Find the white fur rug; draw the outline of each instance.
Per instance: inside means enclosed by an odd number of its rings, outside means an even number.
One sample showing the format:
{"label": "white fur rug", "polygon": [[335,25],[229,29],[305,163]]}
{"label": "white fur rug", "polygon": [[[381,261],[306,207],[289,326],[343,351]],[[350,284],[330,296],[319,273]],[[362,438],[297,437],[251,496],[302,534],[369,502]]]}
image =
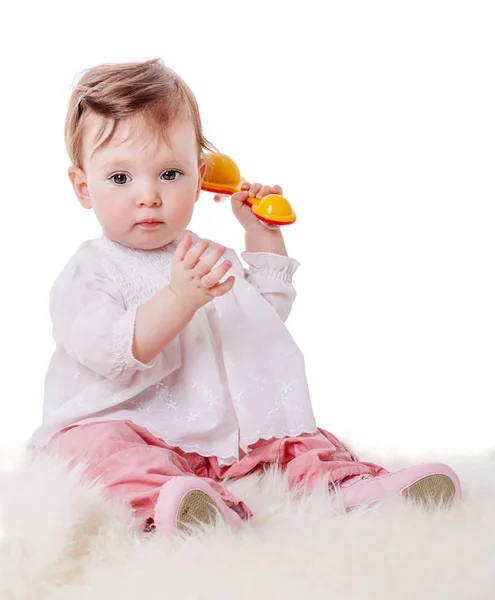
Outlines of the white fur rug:
{"label": "white fur rug", "polygon": [[68,474],[63,464],[40,457],[2,472],[0,484],[1,527],[0,532],[0,600],[168,600],[293,600],[389,600],[494,600],[495,594],[495,456],[454,465],[464,483],[464,501],[451,510],[429,513],[394,500],[365,511],[343,514],[337,501],[321,488],[298,502],[287,493],[283,477],[276,473],[250,478],[230,485],[257,513],[251,525],[237,536],[221,527],[185,539],[143,538],[137,534],[127,509],[103,502],[98,489],[81,486],[77,473]]}

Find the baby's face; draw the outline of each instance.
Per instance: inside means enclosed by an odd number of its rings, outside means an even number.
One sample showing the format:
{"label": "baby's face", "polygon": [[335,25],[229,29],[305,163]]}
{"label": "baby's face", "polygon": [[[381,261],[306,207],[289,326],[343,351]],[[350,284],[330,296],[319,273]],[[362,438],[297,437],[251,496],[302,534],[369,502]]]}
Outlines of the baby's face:
{"label": "baby's face", "polygon": [[[177,118],[167,132],[167,141],[152,131],[142,117],[128,120],[120,123],[110,143],[98,149],[97,134],[104,120],[98,115],[90,114],[86,123],[83,144],[83,168],[70,167],[69,174],[78,198],[86,208],[93,208],[105,234],[114,241],[133,248],[149,250],[162,247],[171,242],[186,229],[192,217],[194,205],[199,196],[204,166],[198,159],[198,150],[194,126],[188,118]],[[111,130],[111,123],[107,121],[104,136]]]}

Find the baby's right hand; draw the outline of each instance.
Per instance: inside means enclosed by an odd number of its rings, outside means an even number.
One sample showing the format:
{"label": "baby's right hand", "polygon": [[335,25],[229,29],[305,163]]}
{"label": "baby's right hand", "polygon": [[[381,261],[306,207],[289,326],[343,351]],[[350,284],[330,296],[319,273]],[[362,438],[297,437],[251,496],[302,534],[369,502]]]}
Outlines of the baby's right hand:
{"label": "baby's right hand", "polygon": [[186,234],[177,247],[172,263],[170,288],[182,306],[195,312],[214,298],[222,296],[231,290],[235,280],[233,275],[223,282],[219,283],[232,266],[232,262],[228,260],[223,261],[218,267],[213,268],[226,251],[224,246],[217,246],[207,257],[203,255],[211,243],[205,239],[193,245],[191,234]]}

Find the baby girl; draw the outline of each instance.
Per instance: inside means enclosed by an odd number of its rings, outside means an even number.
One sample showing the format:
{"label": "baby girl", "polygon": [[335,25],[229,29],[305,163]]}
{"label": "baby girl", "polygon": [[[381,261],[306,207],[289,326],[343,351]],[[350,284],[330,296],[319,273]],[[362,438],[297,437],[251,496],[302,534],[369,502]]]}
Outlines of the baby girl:
{"label": "baby girl", "polygon": [[56,346],[46,375],[43,422],[32,437],[32,446],[67,457],[72,464],[84,462],[86,477],[102,481],[109,498],[129,504],[142,527],[168,533],[221,519],[238,528],[253,515],[247,505],[225,488],[221,481],[238,478],[276,464],[286,473],[290,486],[308,489],[324,478],[332,492],[337,492],[345,509],[397,496],[427,505],[448,505],[461,494],[458,476],[445,464],[421,464],[391,474],[378,465],[357,460],[335,435],[316,427],[307,386],[303,356],[284,325],[296,296],[292,280],[299,263],[288,257],[281,229],[268,228],[254,216],[246,199],[282,192],[281,187],[246,183],[232,198],[233,213],[245,231],[244,265],[234,251],[199,237],[188,230],[205,172],[205,151],[212,148],[204,137],[196,99],[184,81],[159,60],[97,66],[83,73],[73,88],[66,119],[65,138],[70,161],[69,178],[81,206],[93,210],[102,228],[102,237],[82,243],[51,287],[50,309]]}

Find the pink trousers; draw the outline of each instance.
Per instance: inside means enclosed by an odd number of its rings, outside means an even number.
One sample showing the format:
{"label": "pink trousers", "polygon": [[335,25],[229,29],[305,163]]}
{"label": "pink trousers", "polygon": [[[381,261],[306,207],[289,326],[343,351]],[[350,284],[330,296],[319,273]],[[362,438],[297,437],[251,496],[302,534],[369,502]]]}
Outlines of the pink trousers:
{"label": "pink trousers", "polygon": [[154,508],[160,489],[170,478],[183,475],[195,475],[207,480],[209,485],[220,494],[225,502],[246,520],[252,515],[250,509],[239,499],[232,495],[222,484],[222,480],[239,478],[270,465],[276,465],[287,473],[290,487],[303,486],[308,490],[322,478],[335,485],[352,476],[369,474],[373,476],[387,474],[386,470],[376,464],[359,462],[335,436],[321,429],[312,434],[305,434],[295,437],[259,441],[251,447],[251,451],[237,462],[227,467],[219,465],[216,458],[203,456],[173,448],[130,421],[105,421],[67,428],[52,438],[45,449],[70,460],[72,465],[84,461],[87,465],[85,472],[88,479],[98,480],[104,484],[108,498],[128,503],[138,518],[148,523],[152,523]]}

